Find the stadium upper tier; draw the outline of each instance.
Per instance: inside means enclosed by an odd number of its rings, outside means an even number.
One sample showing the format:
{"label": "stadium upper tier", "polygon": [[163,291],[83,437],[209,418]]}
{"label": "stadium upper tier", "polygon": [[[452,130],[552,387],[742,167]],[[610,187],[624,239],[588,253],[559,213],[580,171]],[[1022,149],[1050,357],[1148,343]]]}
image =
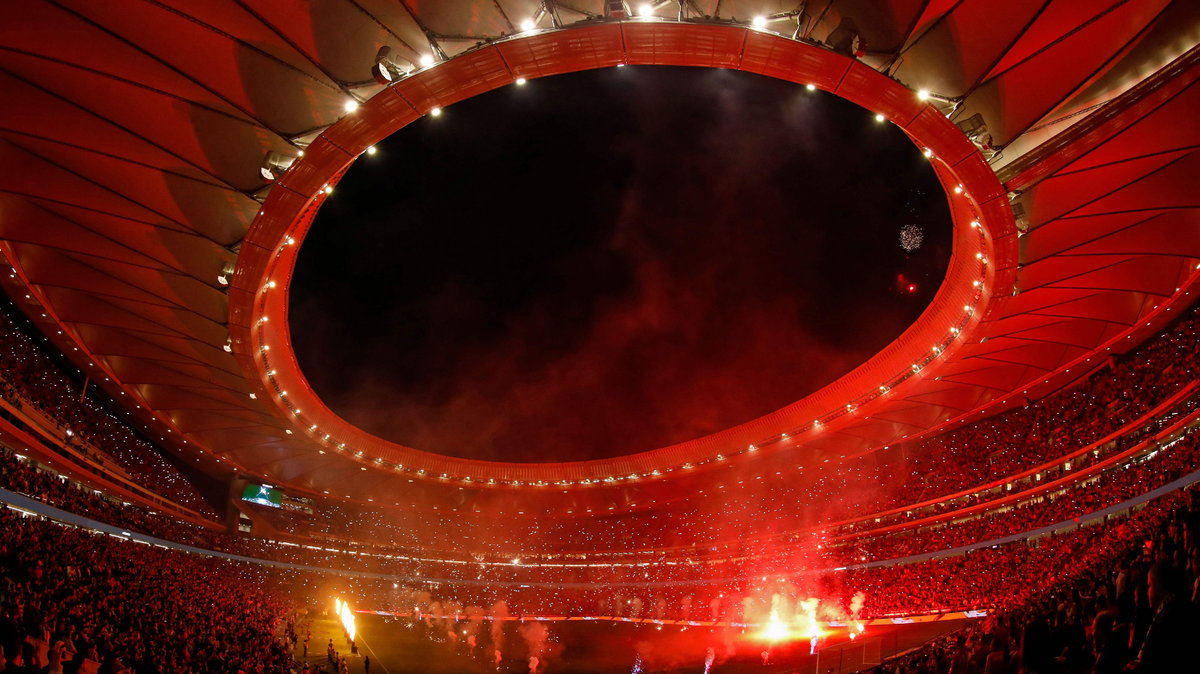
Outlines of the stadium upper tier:
{"label": "stadium upper tier", "polygon": [[[620,3],[587,1],[546,8],[533,1],[452,0],[425,5],[325,6],[319,18],[289,2],[168,7],[159,4],[27,3],[0,31],[0,83],[12,103],[0,112],[0,248],[7,259],[6,291],[58,350],[132,415],[150,439],[206,473],[224,479],[237,472],[309,497],[338,496],[353,504],[394,503],[397,492],[441,511],[487,504],[572,503],[576,515],[668,502],[737,483],[733,478],[773,464],[836,465],[1039,399],[1156,333],[1193,300],[1200,256],[1200,225],[1189,189],[1197,162],[1197,8],[1189,2],[1024,3],[998,11],[991,3],[815,2],[798,11],[756,0],[663,4],[646,16],[626,15]],[[288,353],[287,268],[310,218],[350,162],[370,144],[412,120],[489,89],[557,73],[625,64],[687,65],[745,70],[808,85],[856,101],[911,135],[941,179],[956,228],[954,258],[931,308],[890,346],[828,387],[760,419],[690,442],[605,461],[531,465],[465,461],[387,443],[335,419],[316,398]]]}

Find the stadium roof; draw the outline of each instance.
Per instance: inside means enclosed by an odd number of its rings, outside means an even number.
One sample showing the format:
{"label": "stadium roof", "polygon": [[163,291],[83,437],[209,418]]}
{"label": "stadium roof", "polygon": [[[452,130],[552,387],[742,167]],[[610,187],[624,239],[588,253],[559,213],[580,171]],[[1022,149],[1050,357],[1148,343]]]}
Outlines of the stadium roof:
{"label": "stadium roof", "polygon": [[[799,446],[837,456],[869,450],[1048,391],[1159,329],[1197,293],[1200,227],[1194,176],[1199,173],[1200,7],[1187,1],[857,1],[796,3],[743,0],[660,2],[652,16],[610,17],[612,1],[368,0],[188,2],[32,0],[8,11],[0,41],[0,247],[12,269],[3,275],[9,293],[63,353],[146,424],[149,433],[216,472],[236,470],[315,493],[353,482],[357,498],[387,493],[399,475],[424,480],[430,490],[551,483],[601,491],[622,480],[671,483],[671,471],[733,463]],[[334,417],[308,388],[287,343],[285,291],[295,248],[321,199],[353,158],[388,133],[438,108],[517,79],[627,63],[655,63],[743,69],[817,86],[877,111],[928,149],[954,213],[956,249],[946,281],[930,309],[892,345],[849,375],[783,410],[706,438],[617,459],[561,464],[486,463],[436,456],[374,438]],[[384,88],[371,74],[385,45],[394,83]],[[272,185],[261,172],[266,154],[291,167]]]}

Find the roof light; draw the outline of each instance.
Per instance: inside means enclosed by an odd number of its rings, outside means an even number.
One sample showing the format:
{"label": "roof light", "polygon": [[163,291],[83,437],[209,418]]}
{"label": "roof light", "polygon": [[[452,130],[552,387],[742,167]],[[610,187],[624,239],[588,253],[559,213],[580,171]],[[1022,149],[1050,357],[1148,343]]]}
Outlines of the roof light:
{"label": "roof light", "polygon": [[755,16],[752,20],[752,25],[756,28],[764,28],[767,24],[767,18],[764,16],[758,15],[760,16]]}
{"label": "roof light", "polygon": [[430,116],[437,117],[442,114],[442,109],[439,107],[433,107],[429,112]]}
{"label": "roof light", "polygon": [[366,150],[367,155],[373,155],[377,153],[377,148],[373,145],[369,146]]}
{"label": "roof light", "polygon": [[805,88],[809,91],[815,91],[816,87],[813,83],[808,83]]}
{"label": "roof light", "polygon": [[877,113],[875,116],[875,121],[880,123],[886,120],[882,113]]}
{"label": "roof light", "polygon": [[532,18],[526,18],[521,22],[520,27],[522,31],[529,31],[533,30],[536,26],[536,24]]}
{"label": "roof light", "polygon": [[929,99],[929,91],[922,89],[917,92],[918,99],[924,101]]}
{"label": "roof light", "polygon": [[527,83],[527,79],[523,77],[519,77],[515,80],[515,84],[519,86],[523,86]]}
{"label": "roof light", "polygon": [[352,99],[346,101],[343,107],[346,113],[354,113],[358,108],[360,104],[356,101]]}
{"label": "roof light", "polygon": [[424,54],[419,57],[419,63],[421,67],[431,67],[435,61],[433,56],[429,54]]}
{"label": "roof light", "polygon": [[642,3],[638,8],[638,15],[645,17],[650,16],[653,12],[653,7],[647,3]]}

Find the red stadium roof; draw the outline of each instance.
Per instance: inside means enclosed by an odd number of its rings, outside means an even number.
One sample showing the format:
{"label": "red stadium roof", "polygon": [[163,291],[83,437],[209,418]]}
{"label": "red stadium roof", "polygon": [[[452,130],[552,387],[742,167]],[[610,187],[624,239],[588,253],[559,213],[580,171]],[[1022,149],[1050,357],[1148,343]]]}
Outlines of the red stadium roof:
{"label": "red stadium roof", "polygon": [[[790,15],[791,3],[699,0],[680,23],[674,7],[651,19],[603,20],[603,2],[554,3],[532,32],[519,29],[542,3],[525,1],[171,3],[129,0],[102,3],[33,1],[8,14],[0,38],[0,246],[13,270],[4,275],[9,293],[66,355],[142,419],[149,429],[214,472],[240,470],[298,488],[321,491],[352,482],[361,497],[385,493],[401,474],[453,485],[599,480],[611,477],[670,480],[666,470],[709,460],[748,461],[750,442],[769,452],[797,443],[834,456],[869,450],[1055,387],[1161,327],[1195,294],[1200,237],[1194,177],[1199,169],[1200,10],[1195,3],[1137,0],[1094,2],[811,2],[805,15]],[[289,351],[283,290],[298,243],[322,192],[366,146],[429,111],[515,80],[621,63],[666,63],[742,69],[819,86],[879,112],[929,149],[955,216],[957,249],[945,283],[928,312],[888,348],[841,380],[776,413],[709,437],[620,459],[562,464],[498,464],[449,459],[386,443],[338,420],[312,394]],[[398,66],[417,70],[384,89],[369,74],[380,46],[391,46]],[[865,54],[855,60],[819,46],[840,26],[859,34]],[[259,171],[265,152],[296,158],[305,152],[270,190]],[[954,124],[991,146],[986,159]],[[772,18],[761,30],[744,23],[758,14]]]}

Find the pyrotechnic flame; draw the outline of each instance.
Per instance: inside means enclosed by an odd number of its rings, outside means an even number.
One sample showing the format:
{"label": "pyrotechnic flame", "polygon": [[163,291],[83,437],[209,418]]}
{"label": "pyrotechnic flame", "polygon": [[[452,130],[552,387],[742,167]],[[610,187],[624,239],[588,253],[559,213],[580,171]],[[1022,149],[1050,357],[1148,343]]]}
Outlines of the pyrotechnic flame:
{"label": "pyrotechnic flame", "polygon": [[353,614],[349,608],[348,604],[339,598],[336,601],[339,617],[348,636],[349,641],[354,642],[356,633],[355,622]]}
{"label": "pyrotechnic flame", "polygon": [[820,637],[823,633],[817,620],[817,609],[819,605],[819,599],[815,598],[809,598],[800,603],[799,607],[800,611],[800,620],[804,636],[813,639]]}
{"label": "pyrotechnic flame", "polygon": [[762,633],[763,637],[772,642],[787,639],[790,635],[790,630],[786,623],[781,620],[776,610],[772,610],[767,624]]}

